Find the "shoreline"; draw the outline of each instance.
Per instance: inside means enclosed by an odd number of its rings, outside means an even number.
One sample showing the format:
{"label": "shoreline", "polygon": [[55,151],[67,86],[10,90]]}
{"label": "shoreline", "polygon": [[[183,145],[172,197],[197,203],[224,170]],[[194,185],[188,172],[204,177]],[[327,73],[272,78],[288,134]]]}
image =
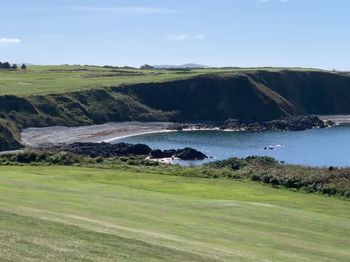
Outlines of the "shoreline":
{"label": "shoreline", "polygon": [[152,131],[142,133],[128,134],[130,135],[120,136],[100,141],[98,142],[102,142],[109,143],[116,140],[132,137],[138,136],[151,134],[164,133],[179,132],[176,130],[172,130],[164,129],[166,130]]}
{"label": "shoreline", "polygon": [[171,132],[171,130],[167,130],[167,127],[173,123],[167,122],[111,122],[100,125],[96,125],[73,127],[58,126],[38,128],[27,128],[22,131],[22,141],[25,146],[36,148],[50,145],[61,144],[67,144],[77,142],[92,142],[96,143],[105,142],[109,142],[116,140],[134,136],[154,133]]}
{"label": "shoreline", "polygon": [[[51,145],[60,144],[67,144],[77,142],[93,142],[97,143],[104,142],[109,143],[115,140],[136,136],[143,135],[161,133],[185,131],[183,132],[203,131],[243,132],[248,130],[245,128],[228,128],[224,129],[213,126],[213,127],[202,125],[191,124],[182,130],[172,129],[171,126],[182,123],[166,122],[150,122],[129,121],[125,122],[111,122],[99,125],[82,126],[74,127],[57,126],[38,128],[28,128],[21,131],[23,146],[35,148]],[[324,115],[318,116],[321,120],[325,121],[329,120],[334,121],[336,126],[350,123],[350,115]]]}

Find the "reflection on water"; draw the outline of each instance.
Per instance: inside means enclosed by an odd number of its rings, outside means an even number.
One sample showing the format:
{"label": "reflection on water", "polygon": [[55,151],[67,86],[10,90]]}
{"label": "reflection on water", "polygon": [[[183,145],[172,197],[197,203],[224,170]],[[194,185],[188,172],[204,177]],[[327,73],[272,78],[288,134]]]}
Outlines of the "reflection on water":
{"label": "reflection on water", "polygon": [[214,158],[203,161],[195,162],[200,163],[232,157],[244,157],[253,155],[270,156],[282,161],[289,163],[310,165],[315,166],[350,166],[350,125],[326,129],[315,129],[299,132],[271,131],[249,132],[202,131],[174,132],[153,134],[131,137],[114,141],[116,142],[143,143],[148,145],[153,148],[166,149],[175,148],[192,147]]}

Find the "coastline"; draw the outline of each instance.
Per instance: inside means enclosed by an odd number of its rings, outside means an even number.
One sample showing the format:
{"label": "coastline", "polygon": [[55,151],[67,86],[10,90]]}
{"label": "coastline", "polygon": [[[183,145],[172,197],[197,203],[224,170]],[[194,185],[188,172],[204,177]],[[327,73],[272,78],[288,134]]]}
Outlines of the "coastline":
{"label": "coastline", "polygon": [[177,132],[179,131],[173,130],[163,129],[165,130],[151,131],[140,133],[131,133],[127,135],[121,136],[119,136],[112,138],[100,141],[98,142],[102,142],[109,143],[113,141],[125,138],[137,136],[151,134],[164,133]]}
{"label": "coastline", "polygon": [[27,128],[22,131],[22,141],[25,146],[34,148],[51,145],[60,144],[67,144],[77,142],[92,142],[96,143],[103,142],[111,142],[111,141],[128,137],[147,134],[165,132],[172,132],[166,128],[173,123],[167,122],[111,122],[106,124],[75,127],[68,127],[60,126],[37,128]]}
{"label": "coastline", "polygon": [[[104,142],[108,143],[112,141],[129,137],[149,134],[182,131],[186,132],[197,131],[212,131],[235,132],[242,132],[247,131],[247,128],[228,128],[224,129],[214,126],[190,124],[180,130],[172,128],[170,127],[180,123],[166,122],[149,122],[129,121],[127,122],[111,122],[106,124],[85,126],[73,127],[58,126],[38,128],[27,128],[22,131],[22,141],[24,146],[34,148],[58,144],[67,144],[77,142],[93,142],[95,143]],[[329,120],[334,121],[335,125],[350,124],[350,115],[324,115],[318,116],[321,120],[325,121]]]}

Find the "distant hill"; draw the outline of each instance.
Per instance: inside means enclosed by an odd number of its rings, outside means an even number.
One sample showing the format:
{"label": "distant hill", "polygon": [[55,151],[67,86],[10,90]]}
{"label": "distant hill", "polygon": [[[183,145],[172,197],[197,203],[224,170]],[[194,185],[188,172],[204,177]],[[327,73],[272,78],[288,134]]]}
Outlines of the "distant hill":
{"label": "distant hill", "polygon": [[162,69],[168,69],[185,68],[195,69],[206,68],[210,68],[209,66],[197,64],[191,63],[186,63],[188,64],[178,65],[156,65],[152,66],[155,68]]}

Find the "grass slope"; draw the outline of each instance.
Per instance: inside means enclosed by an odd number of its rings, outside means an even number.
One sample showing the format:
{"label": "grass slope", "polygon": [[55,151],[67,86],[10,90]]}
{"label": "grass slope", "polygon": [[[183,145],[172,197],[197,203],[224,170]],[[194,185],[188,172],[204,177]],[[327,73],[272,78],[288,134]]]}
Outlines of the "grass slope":
{"label": "grass slope", "polygon": [[198,261],[232,260],[239,261],[348,261],[350,256],[350,206],[348,201],[275,189],[252,182],[180,177],[100,169],[69,167],[0,167],[0,183],[0,251],[2,260],[43,260],[58,261],[82,260],[155,261],[159,260]]}
{"label": "grass slope", "polygon": [[[115,86],[126,84],[161,82],[180,79],[184,79],[199,75],[211,73],[228,73],[253,72],[264,69],[273,72],[283,70],[279,68],[224,68],[194,69],[190,71],[143,70],[131,69],[108,68],[93,66],[81,66],[64,65],[60,66],[29,66],[27,70],[7,71],[9,70],[0,70],[0,95],[9,95],[24,96],[50,94],[55,94],[93,89],[104,87]],[[308,69],[289,68],[298,71],[304,71]]]}

